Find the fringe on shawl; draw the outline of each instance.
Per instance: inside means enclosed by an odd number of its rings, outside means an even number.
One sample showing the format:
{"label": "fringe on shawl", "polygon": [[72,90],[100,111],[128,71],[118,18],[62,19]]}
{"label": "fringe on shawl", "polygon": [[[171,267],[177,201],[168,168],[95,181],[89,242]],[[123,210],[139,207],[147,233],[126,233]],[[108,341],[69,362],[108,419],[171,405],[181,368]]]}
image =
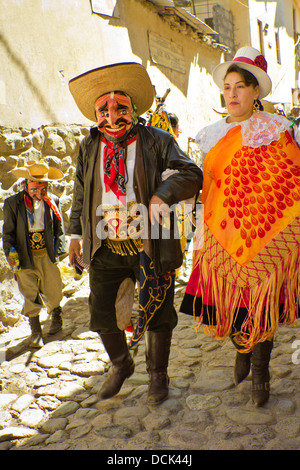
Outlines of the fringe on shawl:
{"label": "fringe on shawl", "polygon": [[[299,317],[298,310],[300,306],[300,251],[296,250],[277,266],[276,270],[262,282],[251,289],[247,316],[238,332],[234,333],[234,341],[243,348],[240,352],[250,352],[257,343],[272,339],[279,325],[290,325],[295,323]],[[201,255],[195,266],[199,265],[200,274],[196,294],[194,298],[194,305],[198,296],[204,297],[205,289],[211,280],[211,289],[216,312],[216,324],[205,325],[204,329],[205,333],[218,340],[223,340],[233,333],[236,316],[243,297],[243,289],[227,282],[226,278],[218,276],[216,270],[210,268],[207,261]],[[202,325],[204,309],[208,307],[203,305],[201,315],[196,317],[194,307],[194,325],[197,331]],[[280,299],[283,288],[283,310],[279,315]],[[207,310],[208,319],[211,315]]]}

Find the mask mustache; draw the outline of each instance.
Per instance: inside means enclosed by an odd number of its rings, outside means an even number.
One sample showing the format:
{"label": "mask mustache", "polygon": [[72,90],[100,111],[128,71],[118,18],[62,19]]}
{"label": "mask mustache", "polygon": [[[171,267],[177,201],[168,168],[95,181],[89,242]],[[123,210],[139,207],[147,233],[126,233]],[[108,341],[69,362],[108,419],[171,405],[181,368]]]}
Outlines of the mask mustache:
{"label": "mask mustache", "polygon": [[47,199],[47,191],[46,193],[45,192],[38,194],[39,195],[35,194],[32,197],[32,199],[40,200],[45,198],[46,197]]}
{"label": "mask mustache", "polygon": [[[132,123],[129,121],[127,121],[123,118],[119,118],[115,123],[116,126],[120,124],[123,124],[128,125]],[[108,123],[106,119],[105,122],[104,120],[101,124],[97,124],[99,125],[97,126],[99,130],[103,128],[104,126],[108,125]]]}
{"label": "mask mustache", "polygon": [[48,197],[48,188],[40,190],[39,191],[37,194],[30,194],[31,190],[26,185],[26,191],[30,196],[33,200],[41,200]]}

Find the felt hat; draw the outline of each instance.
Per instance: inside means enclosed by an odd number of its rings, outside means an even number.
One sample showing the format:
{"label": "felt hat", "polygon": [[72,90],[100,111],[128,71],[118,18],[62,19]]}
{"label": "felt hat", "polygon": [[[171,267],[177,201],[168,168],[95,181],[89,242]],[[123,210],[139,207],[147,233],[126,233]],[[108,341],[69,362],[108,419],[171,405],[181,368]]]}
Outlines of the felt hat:
{"label": "felt hat", "polygon": [[18,178],[23,178],[32,181],[44,182],[61,180],[65,176],[60,170],[50,166],[44,161],[28,161],[24,167],[18,167],[10,171]]}
{"label": "felt hat", "polygon": [[97,121],[95,115],[95,103],[98,98],[104,94],[113,91],[121,91],[129,95],[136,108],[138,115],[144,114],[152,105],[154,98],[154,89],[149,76],[144,66],[140,64],[131,62],[113,64],[93,69],[74,78],[69,81],[69,89],[81,113],[88,119],[92,121]]}
{"label": "felt hat", "polygon": [[239,49],[235,55],[232,61],[228,61],[220,64],[215,68],[212,75],[214,81],[219,88],[223,91],[224,82],[224,78],[228,69],[231,65],[235,64],[241,68],[248,71],[254,75],[258,82],[260,90],[259,99],[266,97],[270,93],[272,86],[271,78],[267,74],[267,63],[260,51],[252,47],[247,46]]}
{"label": "felt hat", "polygon": [[224,107],[222,108],[212,108],[214,112],[215,112],[220,115],[224,116],[228,115],[228,112],[226,108]]}

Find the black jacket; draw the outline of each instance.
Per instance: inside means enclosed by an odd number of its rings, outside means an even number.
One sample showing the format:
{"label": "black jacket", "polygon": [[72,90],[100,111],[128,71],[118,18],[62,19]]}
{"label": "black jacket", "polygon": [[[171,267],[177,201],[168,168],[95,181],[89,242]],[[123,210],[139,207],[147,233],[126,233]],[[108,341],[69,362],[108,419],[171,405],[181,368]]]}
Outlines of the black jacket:
{"label": "black jacket", "polygon": [[[136,155],[134,174],[134,189],[137,202],[142,204],[148,208],[150,198],[154,195],[159,197],[170,206],[183,200],[197,195],[202,186],[203,175],[200,169],[179,147],[171,134],[158,128],[140,125],[137,132]],[[90,264],[91,248],[91,234],[90,217],[91,189],[93,185],[93,173],[100,141],[100,134],[97,128],[92,128],[90,134],[84,138],[81,143],[77,163],[73,202],[68,229],[68,233],[83,235],[83,257],[85,263]],[[182,262],[182,253],[179,239],[160,239],[154,240],[144,240],[145,251],[149,254],[154,261],[155,270],[157,275],[162,275],[179,267]],[[163,182],[161,176],[163,171],[169,168],[178,171]]]}
{"label": "black jacket", "polygon": [[[5,199],[3,208],[4,214],[3,237],[3,249],[7,258],[11,247],[15,247],[19,257],[21,268],[34,268],[32,252],[29,244],[28,229],[28,222],[24,198],[25,190],[18,193]],[[65,247],[64,223],[58,219],[48,205],[45,203],[45,214],[44,218],[45,226],[45,240],[47,252],[52,262],[56,262],[56,256],[62,255],[66,252]],[[59,204],[59,200],[56,196],[50,195],[58,207],[60,209]]]}

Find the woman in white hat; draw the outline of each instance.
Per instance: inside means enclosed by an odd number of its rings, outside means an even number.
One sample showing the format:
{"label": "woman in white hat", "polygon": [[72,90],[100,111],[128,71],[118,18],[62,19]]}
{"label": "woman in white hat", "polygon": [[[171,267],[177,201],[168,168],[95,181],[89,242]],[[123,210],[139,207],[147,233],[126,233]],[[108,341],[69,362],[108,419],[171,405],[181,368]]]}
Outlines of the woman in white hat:
{"label": "woman in white hat", "polygon": [[181,308],[182,312],[195,315],[200,325],[206,325],[206,330],[213,338],[222,339],[230,336],[237,350],[234,374],[236,384],[244,380],[252,368],[252,399],[257,406],[261,406],[269,399],[269,364],[274,334],[279,324],[293,324],[299,317],[300,251],[300,164],[299,135],[295,135],[290,122],[282,116],[264,112],[259,100],[265,98],[271,90],[271,81],[267,73],[267,64],[260,52],[251,47],[243,47],[237,53],[233,60],[217,66],[213,73],[213,79],[223,92],[228,113],[227,117],[205,128],[198,133],[196,140],[205,156],[202,201],[204,205],[204,240],[196,239],[204,245],[197,251],[192,272]]}

